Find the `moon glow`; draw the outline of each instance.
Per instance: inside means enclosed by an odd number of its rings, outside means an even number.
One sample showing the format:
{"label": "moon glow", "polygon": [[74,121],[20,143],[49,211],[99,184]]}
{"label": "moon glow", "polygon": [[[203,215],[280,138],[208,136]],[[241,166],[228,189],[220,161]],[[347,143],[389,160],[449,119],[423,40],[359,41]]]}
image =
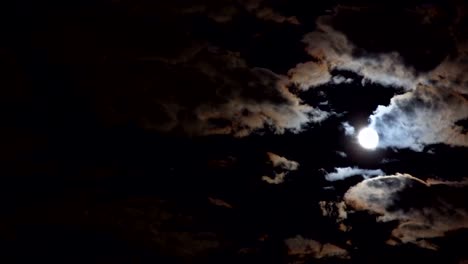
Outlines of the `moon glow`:
{"label": "moon glow", "polygon": [[372,128],[368,127],[361,129],[358,135],[358,141],[361,146],[366,149],[371,150],[375,149],[378,145],[379,141],[379,137],[377,132]]}

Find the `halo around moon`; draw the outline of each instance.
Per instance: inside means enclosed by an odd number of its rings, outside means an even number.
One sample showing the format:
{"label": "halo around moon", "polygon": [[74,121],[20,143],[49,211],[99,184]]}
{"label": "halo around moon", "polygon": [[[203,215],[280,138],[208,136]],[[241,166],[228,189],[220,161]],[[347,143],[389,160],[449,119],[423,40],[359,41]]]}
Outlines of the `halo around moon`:
{"label": "halo around moon", "polygon": [[379,141],[379,137],[377,132],[372,128],[368,127],[367,127],[360,130],[357,137],[359,143],[362,147],[366,149],[371,150],[375,149],[378,145]]}

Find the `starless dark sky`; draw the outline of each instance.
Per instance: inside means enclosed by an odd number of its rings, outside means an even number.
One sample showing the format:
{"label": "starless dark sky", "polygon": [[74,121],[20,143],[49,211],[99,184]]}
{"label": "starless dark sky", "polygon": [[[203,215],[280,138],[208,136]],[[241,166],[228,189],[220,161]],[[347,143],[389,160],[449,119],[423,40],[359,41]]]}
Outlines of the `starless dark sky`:
{"label": "starless dark sky", "polygon": [[[215,0],[137,1],[15,1],[1,6],[0,81],[2,114],[0,148],[1,164],[0,257],[4,263],[28,263],[41,261],[49,263],[391,263],[409,261],[433,263],[465,263],[468,259],[468,171],[466,164],[468,157],[468,57],[467,5],[462,1],[407,1],[401,5],[392,1],[355,1]],[[376,130],[381,140],[375,150],[366,150],[357,143],[357,132],[367,126]]]}

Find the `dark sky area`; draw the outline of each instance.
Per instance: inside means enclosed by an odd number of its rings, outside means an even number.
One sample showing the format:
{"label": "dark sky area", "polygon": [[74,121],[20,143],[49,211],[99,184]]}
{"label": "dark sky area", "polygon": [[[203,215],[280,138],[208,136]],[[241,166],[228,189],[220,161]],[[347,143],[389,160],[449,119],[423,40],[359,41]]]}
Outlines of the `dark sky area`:
{"label": "dark sky area", "polygon": [[[176,0],[34,1],[20,0],[0,5],[0,106],[2,110],[0,146],[0,263],[287,263],[423,263],[468,264],[468,4],[463,1],[389,1],[221,0]],[[360,140],[363,127],[375,132],[379,139],[376,148],[366,149]]]}

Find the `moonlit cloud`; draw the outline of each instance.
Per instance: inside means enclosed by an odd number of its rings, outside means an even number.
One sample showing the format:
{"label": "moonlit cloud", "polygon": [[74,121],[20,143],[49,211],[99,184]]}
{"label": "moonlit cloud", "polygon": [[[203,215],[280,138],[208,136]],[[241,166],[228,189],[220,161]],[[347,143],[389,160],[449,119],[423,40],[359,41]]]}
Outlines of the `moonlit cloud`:
{"label": "moonlit cloud", "polygon": [[[196,116],[195,123],[189,128],[200,134],[231,134],[237,137],[241,137],[246,136],[255,131],[266,127],[270,127],[274,133],[281,134],[287,130],[293,132],[300,132],[305,125],[322,121],[329,117],[329,113],[302,103],[301,99],[289,91],[287,87],[288,81],[282,76],[276,74],[266,69],[257,68],[251,69],[245,69],[243,65],[240,70],[248,70],[253,78],[249,84],[241,84],[233,80],[234,87],[219,99],[224,103],[219,103],[213,102],[197,106],[194,112]],[[225,125],[221,126],[212,122],[214,120],[224,120]],[[230,84],[229,76],[226,76],[228,88]],[[179,123],[183,126],[187,127],[185,123]]]}
{"label": "moonlit cloud", "polygon": [[285,16],[268,5],[267,1],[259,0],[245,0],[233,1],[227,0],[221,4],[210,5],[204,1],[195,1],[195,3],[191,2],[190,6],[180,8],[183,14],[199,14],[204,13],[213,20],[218,23],[228,23],[233,21],[236,17],[244,12],[247,12],[252,15],[261,20],[278,23],[286,23],[296,25],[301,24],[295,16]]}
{"label": "moonlit cloud", "polygon": [[271,152],[267,152],[267,155],[272,164],[274,168],[279,167],[285,170],[292,171],[297,170],[299,167],[299,163],[295,161],[289,160],[284,157],[278,155]]}
{"label": "moonlit cloud", "polygon": [[342,129],[343,127],[346,136],[354,136],[356,133],[355,129],[351,124],[350,126],[349,122],[343,122],[342,125]]}
{"label": "moonlit cloud", "polygon": [[328,181],[334,181],[341,180],[354,176],[360,175],[366,178],[373,176],[377,176],[386,174],[381,170],[379,169],[372,170],[370,169],[363,169],[355,167],[344,167],[340,168],[335,168],[335,172],[327,173],[324,178]]}
{"label": "moonlit cloud", "polygon": [[[425,72],[419,72],[407,63],[400,53],[392,51],[383,52],[367,51],[353,42],[349,32],[340,31],[334,22],[344,13],[352,11],[355,16],[364,10],[360,8],[339,6],[329,15],[319,17],[316,21],[316,30],[304,35],[302,40],[305,45],[305,50],[311,57],[310,61],[301,62],[288,71],[277,74],[268,69],[256,67],[248,63],[238,53],[212,46],[208,40],[185,38],[172,41],[186,43],[173,50],[155,55],[138,57],[139,60],[162,63],[147,75],[126,76],[132,87],[117,89],[123,93],[104,100],[111,101],[110,106],[103,106],[113,119],[128,119],[147,128],[161,131],[200,135],[224,134],[243,137],[264,129],[279,134],[289,131],[296,133],[303,131],[311,124],[321,122],[333,114],[319,109],[320,103],[315,106],[306,103],[296,94],[290,91],[291,85],[303,90],[326,84],[350,83],[354,80],[338,75],[333,77],[332,70],[348,70],[363,76],[365,82],[373,82],[385,86],[402,87],[409,92],[416,91],[419,84],[466,94],[468,82],[466,76],[468,47],[453,26],[457,41],[457,53],[442,59],[438,66]],[[219,23],[228,23],[244,13],[261,20],[281,23],[300,24],[296,17],[282,14],[263,0],[246,1],[240,0],[213,4],[209,2],[198,2],[183,4],[178,9],[168,8],[165,12],[189,17],[203,13]],[[422,131],[432,126],[421,126],[419,121],[409,129],[401,121],[381,147],[407,147],[420,150],[421,146],[435,142],[464,146],[466,141],[447,121],[444,131]],[[378,108],[373,117],[378,118],[384,110],[398,112],[397,107],[391,105]],[[130,98],[139,105],[119,105],[119,98]],[[417,135],[399,143],[394,140],[405,134]],[[117,78],[126,71],[113,74],[119,86],[125,83]],[[454,111],[465,110],[455,106]],[[178,79],[186,79],[185,83]]]}
{"label": "moonlit cloud", "polygon": [[314,87],[325,84],[331,81],[331,77],[332,77],[326,64],[318,62],[307,62],[298,64],[294,69],[289,70],[288,74],[292,82],[297,85],[300,89],[305,90],[310,89],[308,88]]}
{"label": "moonlit cloud", "polygon": [[[453,263],[468,258],[468,138],[468,11],[455,6],[465,1],[407,1],[401,6],[391,1],[312,1],[256,0],[130,1],[113,0],[92,4],[87,1],[21,1],[21,5],[13,5],[11,15],[3,17],[5,26],[18,25],[4,32],[0,51],[2,118],[2,141],[4,205],[0,227],[4,234],[2,240],[12,251],[35,252],[45,259],[77,257],[88,262],[140,260],[150,263],[283,263],[294,264],[329,263]],[[357,135],[369,128],[371,137]],[[360,2],[360,7],[341,6]],[[82,243],[83,247],[72,247],[73,242]]]}
{"label": "moonlit cloud", "polygon": [[[285,81],[280,81],[282,77],[271,72],[265,69],[254,69],[253,73],[260,78],[259,83],[250,89],[268,89],[264,92],[272,92],[276,98],[272,100],[267,99],[267,97],[255,99],[241,95],[233,94],[231,98],[226,98],[228,102],[220,104],[200,105],[195,111],[199,121],[198,123],[200,132],[204,134],[232,134],[238,137],[246,136],[256,130],[264,128],[268,126],[272,128],[275,133],[279,134],[283,133],[287,130],[294,132],[298,132],[302,130],[305,125],[311,122],[319,122],[325,119],[330,115],[327,112],[316,109],[302,103],[300,99],[287,90]],[[223,127],[211,124],[210,120],[225,120],[228,124]]]}
{"label": "moonlit cloud", "polygon": [[[277,74],[267,69],[250,67],[244,59],[237,53],[208,45],[203,46],[197,45],[196,48],[190,49],[182,57],[170,58],[150,59],[167,66],[159,68],[161,72],[157,75],[152,75],[145,72],[140,73],[135,76],[127,76],[129,73],[115,74],[117,79],[121,78],[132,79],[132,87],[123,87],[118,90],[122,94],[115,93],[105,101],[111,104],[105,109],[110,109],[109,115],[113,118],[130,119],[148,129],[167,132],[177,132],[195,136],[204,135],[225,134],[237,137],[243,137],[260,130],[268,130],[276,134],[281,134],[287,131],[298,133],[310,124],[322,122],[332,114],[306,104],[296,95],[289,90],[290,80],[285,76]],[[119,104],[119,97],[126,97],[128,104]],[[122,82],[116,81],[119,85],[124,85],[130,81]],[[185,78],[177,78],[181,73]],[[154,86],[159,89],[147,89]],[[135,106],[130,102],[139,102]]]}
{"label": "moonlit cloud", "polygon": [[[302,80],[304,81],[299,85],[303,88],[316,83],[322,83],[330,73],[331,71],[335,69],[352,71],[364,77],[364,81],[374,82],[386,86],[403,87],[407,89],[411,89],[418,83],[420,78],[414,69],[405,65],[400,55],[394,52],[390,53],[372,54],[357,56],[353,54],[357,48],[353,43],[351,43],[345,34],[336,30],[331,26],[332,16],[322,16],[317,21],[317,30],[306,35],[303,40],[307,46],[306,51],[317,61],[315,67],[313,66],[314,62],[307,63],[308,68],[322,70],[313,70],[309,76],[301,76],[300,80],[296,77],[295,81]],[[323,65],[327,65],[328,73],[324,70]],[[318,72],[324,72],[319,76]]]}
{"label": "moonlit cloud", "polygon": [[285,171],[280,173],[274,173],[275,175],[274,177],[266,176],[262,176],[262,180],[269,184],[279,184],[283,183],[286,175]]}
{"label": "moonlit cloud", "polygon": [[340,222],[348,217],[347,216],[346,206],[345,202],[334,202],[320,201],[319,204],[323,216],[335,218],[337,222]]}
{"label": "moonlit cloud", "polygon": [[[461,94],[468,94],[468,79],[465,74],[468,69],[468,45],[462,42],[457,45],[457,56],[449,57],[442,61],[435,69],[425,72],[418,72],[413,68],[405,64],[401,55],[395,52],[385,53],[360,53],[356,55],[357,48],[345,34],[332,27],[334,16],[322,16],[317,21],[317,30],[306,35],[303,40],[307,45],[306,50],[315,60],[301,64],[290,71],[290,77],[301,89],[305,89],[324,84],[328,79],[330,84],[335,78],[338,83],[348,81],[338,76],[332,78],[330,72],[335,69],[346,70],[354,72],[364,77],[363,82],[373,82],[384,86],[401,87],[408,92],[402,95],[396,95],[388,106],[379,106],[370,117],[371,126],[375,128],[382,137],[378,147],[409,148],[420,152],[426,145],[441,143],[453,146],[468,146],[468,135],[463,132],[463,128],[454,124],[458,121],[468,118],[468,102]],[[347,123],[343,123],[345,134],[350,136],[354,135],[354,129]],[[334,11],[339,13],[339,8]]]}
{"label": "moonlit cloud", "polygon": [[338,76],[334,76],[332,79],[333,84],[339,84],[344,83],[348,84],[353,82],[354,80],[351,78],[347,78],[343,76],[339,75]]}
{"label": "moonlit cloud", "polygon": [[288,17],[281,14],[277,11],[267,5],[269,1],[259,0],[240,0],[238,1],[245,9],[245,10],[254,15],[258,18],[263,20],[270,21],[278,23],[287,23],[296,25],[300,24],[296,17],[292,16]]}
{"label": "moonlit cloud", "polygon": [[468,118],[468,101],[462,96],[452,91],[433,87],[420,85],[415,90],[392,98],[390,105],[386,106],[379,106],[370,118],[370,126],[374,128],[380,135],[379,147],[383,148],[387,147],[408,148],[418,151],[422,151],[426,145],[433,144],[442,143],[454,146],[468,146],[468,135],[463,132],[463,128],[454,124],[458,121]]}
{"label": "moonlit cloud", "polygon": [[[305,50],[312,57],[311,61],[298,64],[284,75],[277,74],[268,69],[255,67],[247,63],[238,53],[212,46],[206,41],[192,41],[176,52],[140,59],[158,62],[167,65],[159,70],[158,77],[150,76],[136,76],[131,88],[120,89],[128,94],[119,94],[116,100],[106,99],[115,105],[106,106],[113,117],[120,116],[124,119],[130,119],[146,128],[168,132],[176,131],[191,135],[203,135],[224,134],[240,137],[247,136],[258,131],[267,130],[280,135],[287,131],[298,133],[307,128],[310,124],[319,123],[330,117],[332,113],[319,109],[320,103],[316,106],[309,105],[288,89],[293,85],[303,90],[326,84],[350,83],[354,80],[340,76],[332,76],[331,72],[336,69],[352,71],[364,77],[364,82],[374,82],[384,86],[403,87],[410,93],[416,91],[420,83],[433,87],[466,94],[467,45],[459,42],[457,56],[445,58],[434,70],[427,72],[418,72],[410,66],[406,65],[401,55],[395,52],[377,53],[366,52],[354,44],[346,34],[334,28],[333,21],[344,7],[335,8],[335,14],[319,17],[316,22],[318,29],[303,36]],[[441,112],[431,111],[413,106],[417,117],[415,124],[405,124],[410,117],[409,113],[405,112],[394,121],[378,118],[382,116],[392,116],[400,111],[398,105],[380,106],[372,117],[375,126],[380,128],[379,133],[385,134],[379,147],[411,148],[418,151],[427,144],[438,143],[445,143],[456,146],[466,146],[466,137],[462,136],[458,128],[451,123],[443,121],[444,131],[423,121],[424,116],[431,117],[433,113],[441,118],[449,112],[462,113],[465,109],[460,102]],[[243,9],[258,18],[271,21],[297,23],[292,17],[282,16],[267,5],[265,0],[229,2],[212,10],[202,3],[182,8],[181,14],[187,15],[201,13],[206,13],[220,21],[231,21]],[[129,105],[120,106],[118,97],[134,98],[130,101],[139,101],[138,106]],[[187,80],[184,84],[178,82],[177,74],[183,74]],[[353,135],[352,130],[345,127],[346,135]],[[160,87],[159,92],[145,87]],[[391,124],[396,126],[390,130],[384,131]],[[449,121],[456,121],[453,116],[449,116]],[[394,101],[402,100],[398,94]],[[190,86],[197,87],[196,89],[186,89]],[[457,117],[464,118],[460,113]]]}
{"label": "moonlit cloud", "polygon": [[435,184],[429,184],[408,174],[397,174],[389,176],[383,176],[365,180],[352,187],[346,192],[344,199],[347,205],[356,210],[364,210],[378,215],[377,220],[383,222],[398,221],[399,225],[392,231],[391,244],[406,243],[413,243],[421,247],[432,249],[438,248],[430,239],[444,236],[448,232],[468,227],[468,212],[465,207],[459,205],[459,199],[466,199],[466,189],[468,185],[458,182],[456,186],[445,182],[439,182]]}
{"label": "moonlit cloud", "polygon": [[232,205],[231,205],[223,200],[221,199],[216,198],[208,197],[208,201],[212,204],[216,206],[223,207],[227,208],[232,209]]}
{"label": "moonlit cloud", "polygon": [[330,257],[345,259],[349,258],[349,253],[344,249],[335,245],[328,243],[323,244],[315,240],[305,238],[298,234],[296,237],[286,239],[285,241],[288,251],[288,255],[303,257],[309,256],[317,259],[326,258],[332,258]]}
{"label": "moonlit cloud", "polygon": [[345,158],[347,157],[347,154],[345,152],[341,151],[336,151],[336,155],[337,153],[340,157]]}
{"label": "moonlit cloud", "polygon": [[262,180],[270,184],[279,184],[283,183],[287,174],[291,171],[293,171],[298,170],[299,166],[299,163],[295,161],[289,160],[284,157],[275,154],[267,151],[267,155],[271,163],[273,168],[278,168],[284,171],[280,172],[273,172],[274,176],[275,177],[266,176],[262,176]]}
{"label": "moonlit cloud", "polygon": [[257,18],[262,19],[268,21],[272,21],[278,23],[287,23],[297,25],[301,24],[295,16],[287,17],[282,15],[276,11],[269,7],[262,7],[254,11]]}

